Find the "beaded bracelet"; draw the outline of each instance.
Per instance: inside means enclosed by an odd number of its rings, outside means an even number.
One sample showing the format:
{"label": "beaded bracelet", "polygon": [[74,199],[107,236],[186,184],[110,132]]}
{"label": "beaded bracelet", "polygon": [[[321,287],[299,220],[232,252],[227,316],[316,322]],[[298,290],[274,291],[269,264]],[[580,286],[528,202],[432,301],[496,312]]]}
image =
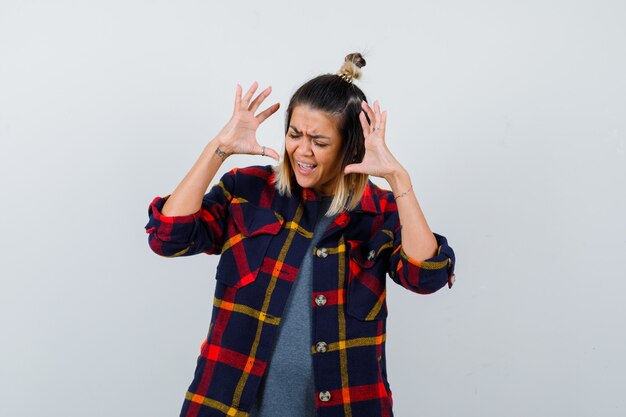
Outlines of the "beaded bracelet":
{"label": "beaded bracelet", "polygon": [[413,187],[413,185],[411,185],[411,186],[408,190],[401,194],[402,195],[396,196],[394,194],[394,196],[396,200],[401,197],[405,196]]}

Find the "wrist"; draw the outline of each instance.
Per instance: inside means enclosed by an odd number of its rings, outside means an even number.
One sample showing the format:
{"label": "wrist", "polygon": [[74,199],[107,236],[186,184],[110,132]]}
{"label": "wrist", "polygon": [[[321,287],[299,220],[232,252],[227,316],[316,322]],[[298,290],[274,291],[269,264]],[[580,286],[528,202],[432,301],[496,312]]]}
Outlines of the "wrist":
{"label": "wrist", "polygon": [[219,137],[217,137],[210,141],[206,148],[207,152],[211,154],[212,157],[216,157],[222,161],[226,160],[227,157],[233,154],[233,152],[231,148],[223,144]]}
{"label": "wrist", "polygon": [[399,169],[395,170],[385,178],[389,184],[394,194],[398,194],[403,192],[411,186],[411,181],[410,177],[408,173],[403,167]]}

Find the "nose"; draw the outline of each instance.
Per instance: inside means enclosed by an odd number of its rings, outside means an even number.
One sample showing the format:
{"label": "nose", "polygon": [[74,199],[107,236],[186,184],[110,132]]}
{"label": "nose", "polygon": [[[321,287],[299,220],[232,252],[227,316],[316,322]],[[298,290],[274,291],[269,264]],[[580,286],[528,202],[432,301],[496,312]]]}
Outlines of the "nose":
{"label": "nose", "polygon": [[312,149],[312,145],[311,141],[304,138],[298,143],[297,153],[301,155],[306,155],[308,156],[313,154]]}

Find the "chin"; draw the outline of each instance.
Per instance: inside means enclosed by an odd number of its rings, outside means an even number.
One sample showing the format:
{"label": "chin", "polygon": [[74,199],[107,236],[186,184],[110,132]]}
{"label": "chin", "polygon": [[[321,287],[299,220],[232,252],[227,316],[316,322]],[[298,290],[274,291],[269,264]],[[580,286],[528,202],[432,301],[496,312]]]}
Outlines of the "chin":
{"label": "chin", "polygon": [[315,182],[309,181],[303,181],[301,180],[296,177],[296,179],[299,185],[303,188],[314,188],[316,184]]}

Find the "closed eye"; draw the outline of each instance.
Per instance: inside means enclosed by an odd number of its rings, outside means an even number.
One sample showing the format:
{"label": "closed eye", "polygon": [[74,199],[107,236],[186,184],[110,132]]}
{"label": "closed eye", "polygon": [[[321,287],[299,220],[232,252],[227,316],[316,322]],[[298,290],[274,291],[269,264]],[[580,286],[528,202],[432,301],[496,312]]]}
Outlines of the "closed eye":
{"label": "closed eye", "polygon": [[[314,142],[314,144],[318,147],[322,148],[328,146],[328,144],[324,144],[319,142]],[[295,135],[291,133],[288,133],[288,136],[293,139],[298,139],[302,136],[300,135]]]}

